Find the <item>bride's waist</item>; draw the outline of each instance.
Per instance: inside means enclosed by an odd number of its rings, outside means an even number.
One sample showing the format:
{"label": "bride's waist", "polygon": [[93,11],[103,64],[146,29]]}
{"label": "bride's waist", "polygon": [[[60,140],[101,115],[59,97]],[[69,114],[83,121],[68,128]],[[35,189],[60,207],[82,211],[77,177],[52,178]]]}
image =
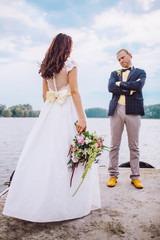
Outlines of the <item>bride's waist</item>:
{"label": "bride's waist", "polygon": [[64,89],[59,91],[55,91],[49,90],[46,95],[46,100],[51,103],[51,102],[58,101],[58,102],[61,106],[65,101],[67,97],[71,96],[71,92],[70,89],[66,88],[68,89]]}

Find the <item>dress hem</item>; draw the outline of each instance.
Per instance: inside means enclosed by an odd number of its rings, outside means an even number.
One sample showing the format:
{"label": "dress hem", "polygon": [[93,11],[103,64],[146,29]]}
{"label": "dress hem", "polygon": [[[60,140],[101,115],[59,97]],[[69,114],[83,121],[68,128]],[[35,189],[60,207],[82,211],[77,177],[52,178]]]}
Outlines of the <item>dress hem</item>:
{"label": "dress hem", "polygon": [[69,217],[65,219],[53,220],[42,220],[44,221],[38,220],[31,220],[21,217],[17,217],[12,215],[14,214],[10,215],[2,212],[3,215],[9,217],[14,218],[25,221],[37,223],[44,223],[55,222],[59,222],[73,220],[77,219],[82,218],[88,215],[93,211],[101,209],[101,207],[97,207],[99,208],[94,208],[85,214],[74,217]]}

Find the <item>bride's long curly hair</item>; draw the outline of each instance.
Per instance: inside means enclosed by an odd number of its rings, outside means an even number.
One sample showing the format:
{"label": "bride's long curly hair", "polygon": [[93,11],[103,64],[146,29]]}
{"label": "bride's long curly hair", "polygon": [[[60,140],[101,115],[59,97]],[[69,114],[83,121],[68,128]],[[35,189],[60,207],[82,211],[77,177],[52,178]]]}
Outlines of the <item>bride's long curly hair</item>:
{"label": "bride's long curly hair", "polygon": [[60,72],[64,65],[65,60],[66,61],[70,54],[72,45],[72,38],[69,36],[65,34],[59,33],[53,40],[47,52],[46,53],[45,57],[42,62],[40,68],[39,72],[42,77],[46,79],[53,78],[53,75]]}

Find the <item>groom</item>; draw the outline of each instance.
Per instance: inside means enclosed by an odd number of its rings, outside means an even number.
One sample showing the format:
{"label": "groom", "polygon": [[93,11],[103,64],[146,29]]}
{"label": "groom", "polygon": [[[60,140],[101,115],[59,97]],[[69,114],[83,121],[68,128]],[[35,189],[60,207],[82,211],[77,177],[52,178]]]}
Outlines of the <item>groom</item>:
{"label": "groom", "polygon": [[108,187],[115,187],[119,173],[118,168],[118,159],[122,133],[124,128],[125,123],[128,137],[128,144],[130,152],[131,182],[136,188],[141,189],[144,187],[138,178],[140,177],[139,168],[139,133],[141,121],[141,117],[144,113],[142,89],[145,83],[146,75],[145,71],[139,68],[135,68],[132,64],[132,55],[126,49],[122,49],[117,52],[117,58],[119,62],[123,69],[116,71],[112,72],[109,80],[108,89],[112,94],[112,98],[109,105],[109,110],[111,134],[111,148],[109,156],[109,168],[108,168],[110,176],[111,177],[107,184]]}

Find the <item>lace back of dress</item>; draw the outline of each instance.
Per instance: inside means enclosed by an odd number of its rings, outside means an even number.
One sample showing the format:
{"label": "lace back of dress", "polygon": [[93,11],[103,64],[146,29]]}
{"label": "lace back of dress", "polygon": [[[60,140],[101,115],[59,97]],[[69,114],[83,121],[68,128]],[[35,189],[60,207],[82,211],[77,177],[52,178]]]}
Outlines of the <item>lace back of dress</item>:
{"label": "lace back of dress", "polygon": [[75,68],[76,66],[75,62],[68,59],[65,63],[64,66],[60,72],[55,74],[52,78],[48,80],[48,86],[51,91],[55,91],[55,92],[65,89],[63,88],[67,88],[69,87],[68,72],[72,70],[74,66]]}

